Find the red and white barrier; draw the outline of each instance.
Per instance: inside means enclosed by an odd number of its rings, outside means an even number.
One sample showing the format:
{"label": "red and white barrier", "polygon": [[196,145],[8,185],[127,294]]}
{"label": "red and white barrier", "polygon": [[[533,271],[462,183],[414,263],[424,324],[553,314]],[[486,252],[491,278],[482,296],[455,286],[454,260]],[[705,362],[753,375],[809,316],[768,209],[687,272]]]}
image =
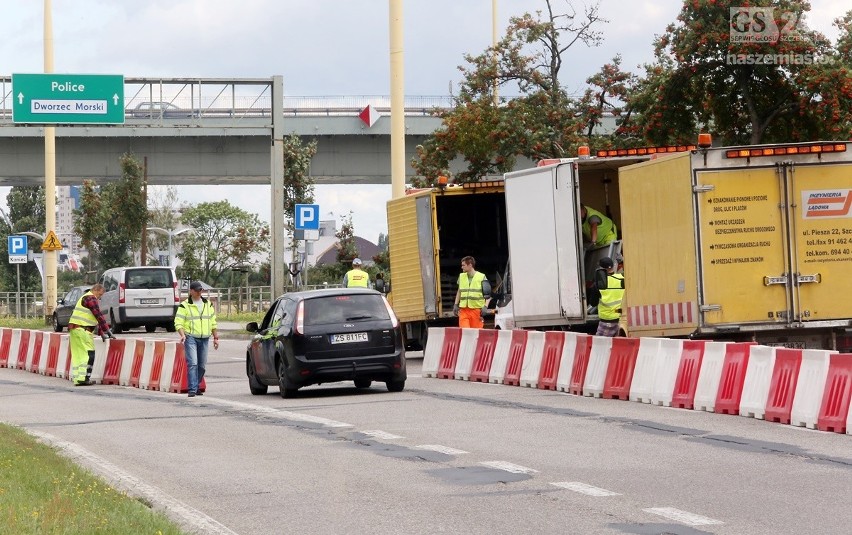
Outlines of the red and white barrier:
{"label": "red and white barrier", "polygon": [[592,345],[583,385],[583,395],[593,397],[602,397],[607,371],[609,364],[613,337],[594,336],[592,339]]}
{"label": "red and white barrier", "polygon": [[618,337],[613,339],[610,359],[607,371],[603,393],[603,398],[628,400],[636,363],[639,347],[639,339]]}
{"label": "red and white barrier", "polygon": [[29,372],[38,373],[38,367],[43,356],[46,352],[45,344],[49,339],[44,331],[31,331],[31,349],[26,356],[24,369]]}
{"label": "red and white barrier", "polygon": [[629,399],[633,401],[645,403],[651,403],[652,392],[654,388],[657,360],[660,351],[662,339],[658,338],[644,337],[640,339],[639,346],[632,383],[630,388]]}
{"label": "red and white barrier", "polygon": [[524,330],[512,330],[512,336],[505,373],[503,379],[503,384],[512,385],[516,386],[520,384],[520,380],[529,332]]}
{"label": "red and white barrier", "polygon": [[551,331],[545,333],[544,346],[542,352],[541,363],[537,388],[549,390],[556,390],[557,386],[558,377],[565,340],[565,333],[560,331]]}
{"label": "red and white barrier", "polygon": [[838,433],[847,433],[847,421],[852,393],[852,356],[845,354],[831,354],[829,358],[829,369],[822,401],[817,423],[817,428],[822,431],[826,431]]}
{"label": "red and white barrier", "polygon": [[57,359],[56,370],[56,376],[60,378],[67,379],[69,378],[70,363],[70,335],[62,335],[60,341]]}
{"label": "red and white barrier", "polygon": [[512,340],[516,331],[512,330],[500,330],[498,334],[488,379],[489,383],[498,384],[502,384],[505,377],[505,372],[512,346]]}
{"label": "red and white barrier", "polygon": [[484,330],[480,330],[475,351],[473,363],[469,380],[475,382],[481,382],[488,383],[495,352],[499,331],[495,330]]}
{"label": "red and white barrier", "polygon": [[32,354],[34,338],[32,331],[24,329],[15,329],[12,342],[12,351],[10,354],[8,367],[12,369],[24,369],[28,355]]}
{"label": "red and white barrier", "polygon": [[764,416],[767,421],[786,424],[790,424],[792,406],[802,360],[802,350],[798,349],[778,348],[775,353],[775,361],[766,402],[766,407]]}
{"label": "red and white barrier", "polygon": [[[569,392],[572,372],[576,353],[580,344],[579,340],[588,338],[588,335],[569,332],[564,333],[563,349],[561,356],[556,386],[558,391],[565,392]],[[582,343],[584,349],[586,343]]]}
{"label": "red and white barrier", "polygon": [[835,352],[820,350],[802,350],[802,361],[791,413],[791,425],[815,429],[816,427],[829,368],[829,355]]}
{"label": "red and white barrier", "polygon": [[436,377],[437,371],[444,342],[444,336],[445,330],[442,328],[433,328],[428,328],[427,344],[424,350],[424,357],[421,372],[422,377]]}
{"label": "red and white barrier", "polygon": [[727,342],[707,342],[706,341],[694,399],[694,409],[710,412],[714,412],[726,351]]}
{"label": "red and white barrier", "polygon": [[660,350],[657,357],[654,385],[651,397],[651,403],[660,406],[671,406],[675,383],[680,365],[683,349],[683,340],[677,339],[661,339],[660,346]]}
{"label": "red and white barrier", "polygon": [[8,367],[8,363],[10,354],[10,349],[13,331],[11,328],[0,328],[0,368]]}
{"label": "red and white barrier", "polygon": [[740,403],[739,412],[741,416],[764,419],[776,358],[776,347],[756,346],[751,347]]}
{"label": "red and white barrier", "polygon": [[540,331],[532,331],[528,333],[519,382],[521,386],[536,388],[538,384],[545,340],[545,333]]}
{"label": "red and white barrier", "polygon": [[453,377],[460,380],[469,380],[471,372],[479,334],[482,330],[473,328],[463,328]]}

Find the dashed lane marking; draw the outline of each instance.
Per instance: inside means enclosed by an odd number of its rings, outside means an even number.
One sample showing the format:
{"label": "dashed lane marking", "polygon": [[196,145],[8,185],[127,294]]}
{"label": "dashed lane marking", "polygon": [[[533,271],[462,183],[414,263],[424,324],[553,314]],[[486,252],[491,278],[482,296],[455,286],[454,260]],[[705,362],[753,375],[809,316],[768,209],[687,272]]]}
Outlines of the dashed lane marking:
{"label": "dashed lane marking", "polygon": [[365,431],[360,431],[361,433],[369,436],[375,439],[392,440],[400,439],[404,438],[404,437],[387,432],[379,430],[363,430]]}
{"label": "dashed lane marking", "polygon": [[666,507],[660,508],[651,508],[643,509],[643,511],[653,514],[661,516],[668,519],[688,525],[693,526],[716,525],[723,524],[722,521],[717,520],[674,508]]}
{"label": "dashed lane marking", "polygon": [[352,424],[337,421],[317,416],[281,410],[269,407],[221,399],[211,398],[204,398],[204,404],[215,404],[257,413],[272,417],[293,421],[298,421],[310,423],[314,423],[328,427],[338,428],[343,427],[353,427]]}
{"label": "dashed lane marking", "polygon": [[553,482],[551,485],[569,490],[590,496],[600,497],[613,496],[618,496],[622,494],[593,486],[580,482]]}
{"label": "dashed lane marking", "polygon": [[518,474],[531,474],[538,473],[538,470],[511,463],[504,461],[487,461],[481,462],[479,464],[500,470]]}
{"label": "dashed lane marking", "polygon": [[77,445],[36,430],[27,431],[53,446],[57,447],[68,457],[74,460],[83,462],[112,486],[124,490],[130,494],[136,496],[143,497],[163,510],[167,511],[171,517],[192,531],[200,533],[219,535],[238,535],[236,533],[214,519],[135,477],[120,468]]}
{"label": "dashed lane marking", "polygon": [[462,450],[440,445],[432,445],[429,444],[425,445],[421,445],[415,446],[415,449],[419,449],[433,451],[446,454],[447,455],[460,455],[469,453],[469,452]]}

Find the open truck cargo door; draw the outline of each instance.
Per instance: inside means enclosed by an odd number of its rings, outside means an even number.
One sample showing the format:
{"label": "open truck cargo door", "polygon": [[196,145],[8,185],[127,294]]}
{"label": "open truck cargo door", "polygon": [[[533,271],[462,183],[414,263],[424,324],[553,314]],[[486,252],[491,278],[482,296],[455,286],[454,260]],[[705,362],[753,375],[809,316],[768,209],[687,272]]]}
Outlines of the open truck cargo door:
{"label": "open truck cargo door", "polygon": [[512,295],[515,326],[520,327],[548,326],[582,322],[585,318],[585,298],[583,277],[577,252],[581,252],[577,208],[575,171],[573,163],[569,162],[505,174],[507,228],[512,276]]}

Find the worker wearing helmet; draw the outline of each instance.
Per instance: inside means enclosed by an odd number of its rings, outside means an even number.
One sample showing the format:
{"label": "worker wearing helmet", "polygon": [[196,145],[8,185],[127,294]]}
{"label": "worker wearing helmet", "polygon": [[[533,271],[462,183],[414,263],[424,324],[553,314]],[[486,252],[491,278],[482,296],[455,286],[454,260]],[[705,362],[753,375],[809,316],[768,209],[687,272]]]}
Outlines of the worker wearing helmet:
{"label": "worker wearing helmet", "polygon": [[369,287],[369,274],[361,269],[362,263],[361,259],[356,257],[352,262],[352,269],[345,274],[343,278],[343,284],[344,288],[361,287],[365,288]]}

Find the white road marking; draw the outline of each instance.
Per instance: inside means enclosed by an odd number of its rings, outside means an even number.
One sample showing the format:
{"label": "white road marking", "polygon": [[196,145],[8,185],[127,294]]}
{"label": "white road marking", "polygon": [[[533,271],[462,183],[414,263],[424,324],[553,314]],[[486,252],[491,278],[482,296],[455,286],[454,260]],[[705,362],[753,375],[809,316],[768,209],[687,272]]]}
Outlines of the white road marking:
{"label": "white road marking", "polygon": [[376,439],[392,440],[401,439],[405,437],[400,436],[387,432],[379,430],[363,430],[365,431],[360,431],[361,433],[372,437]]}
{"label": "white road marking", "polygon": [[553,482],[552,485],[569,490],[590,496],[600,497],[613,496],[617,496],[622,494],[596,487],[580,482]]}
{"label": "white road marking", "polygon": [[75,444],[62,440],[43,432],[32,430],[27,431],[53,446],[59,448],[65,455],[73,460],[81,461],[94,472],[109,483],[112,487],[122,490],[133,496],[142,497],[156,505],[158,509],[165,511],[173,520],[182,524],[191,531],[208,534],[237,535],[236,533],[214,519],[154,487],[147,484],[116,466]]}
{"label": "white road marking", "polygon": [[661,516],[668,519],[688,525],[693,526],[716,525],[723,524],[724,522],[674,508],[666,507],[662,508],[651,508],[643,509],[643,511],[653,514]]}
{"label": "white road marking", "polygon": [[419,445],[414,447],[417,449],[428,450],[443,453],[449,455],[457,455],[466,454],[470,452],[440,445],[426,445]]}
{"label": "white road marking", "polygon": [[524,474],[529,474],[538,473],[538,470],[511,463],[504,461],[487,461],[478,463],[493,468],[513,473]]}
{"label": "white road marking", "polygon": [[238,409],[249,411],[271,417],[294,421],[299,421],[319,424],[328,427],[353,427],[352,424],[337,421],[317,416],[312,415],[280,410],[274,408],[228,400],[212,398],[203,398],[204,404],[217,404]]}

